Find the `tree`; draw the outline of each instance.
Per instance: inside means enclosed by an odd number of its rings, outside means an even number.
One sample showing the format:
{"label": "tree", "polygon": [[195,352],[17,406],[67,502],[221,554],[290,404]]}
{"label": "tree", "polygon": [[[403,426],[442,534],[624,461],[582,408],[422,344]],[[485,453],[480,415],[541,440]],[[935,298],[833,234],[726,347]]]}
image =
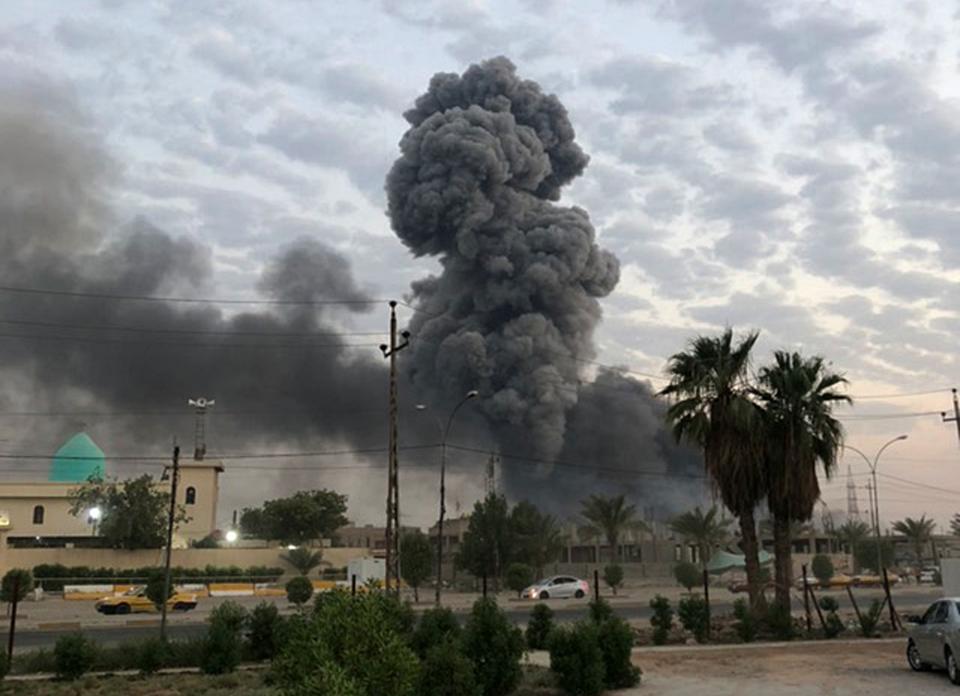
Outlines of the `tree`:
{"label": "tree", "polygon": [[829,556],[822,554],[818,554],[813,557],[811,564],[811,570],[822,588],[828,587],[834,575],[834,566]]}
{"label": "tree", "polygon": [[857,543],[853,550],[855,564],[859,569],[868,568],[874,570],[879,574],[881,567],[888,567],[893,565],[894,557],[894,547],[892,542],[887,539],[881,539],[880,546],[881,562],[878,564],[877,555],[877,544],[875,539],[865,539]]}
{"label": "tree", "polygon": [[281,554],[281,558],[296,569],[302,576],[308,576],[311,570],[315,569],[322,564],[323,553],[322,549],[315,550],[305,547],[297,547],[292,549],[286,554]]}
{"label": "tree", "polygon": [[[34,580],[31,571],[27,569],[13,568],[6,572],[3,577],[0,586],[0,601],[11,603],[16,599],[18,602],[24,599],[33,588],[34,584]],[[16,596],[13,594],[16,586]]]}
{"label": "tree", "polygon": [[166,582],[165,570],[158,568],[150,573],[145,588],[146,595],[159,611],[162,606],[174,593],[174,588],[172,582],[168,585]]}
{"label": "tree", "polygon": [[914,555],[916,559],[916,573],[918,577],[924,561],[924,547],[931,541],[935,526],[935,520],[926,518],[924,514],[918,519],[906,518],[893,524],[892,528],[894,532],[902,535],[913,545]]}
{"label": "tree", "polygon": [[477,577],[499,578],[505,564],[513,555],[514,546],[506,499],[491,492],[484,500],[476,503],[456,559],[457,565]]}
{"label": "tree", "polygon": [[618,564],[610,564],[605,566],[603,574],[604,581],[611,589],[614,595],[617,595],[618,588],[622,586],[624,578],[624,571],[622,566]]}
{"label": "tree", "polygon": [[[848,520],[835,531],[837,537],[847,553],[853,554],[860,542],[866,539],[870,536],[870,526],[861,520],[853,519]],[[856,564],[856,555],[854,559]]]}
{"label": "tree", "polygon": [[688,351],[677,353],[669,359],[668,371],[671,381],[659,394],[673,398],[666,414],[666,420],[677,440],[688,442],[702,449],[706,473],[725,506],[738,518],[752,609],[759,609],[763,603],[762,588],[759,581],[759,550],[754,512],[767,493],[759,411],[748,395],[747,376],[751,351],[759,335],[752,331],[734,346],[733,330],[728,329],[718,337],[700,336],[691,341]]}
{"label": "tree", "polygon": [[671,530],[686,541],[697,545],[702,566],[706,568],[714,548],[722,546],[728,541],[730,535],[727,528],[732,521],[718,519],[718,507],[712,506],[705,514],[698,505],[694,510],[675,517],[669,524]]}
{"label": "tree", "polygon": [[506,584],[509,589],[516,592],[519,597],[523,590],[534,582],[534,570],[528,565],[523,563],[515,562],[509,565],[506,570]]}
{"label": "tree", "polygon": [[288,601],[296,605],[299,609],[310,599],[313,594],[313,584],[305,575],[299,575],[288,581],[285,587],[287,595]]}
{"label": "tree", "polygon": [[582,531],[587,536],[604,538],[614,554],[614,560],[622,560],[619,543],[621,534],[630,530],[648,530],[647,525],[637,518],[636,505],[626,503],[624,495],[606,497],[595,494],[581,502],[581,515],[587,522]]}
{"label": "tree", "polygon": [[556,561],[560,556],[565,544],[564,536],[557,522],[553,516],[543,513],[532,503],[522,500],[512,510],[510,516],[511,531],[514,539],[514,560],[531,566],[539,578],[543,576],[545,566]]}
{"label": "tree", "polygon": [[400,571],[402,579],[413,588],[415,601],[419,602],[419,588],[432,574],[434,567],[433,545],[426,535],[418,530],[413,532],[404,534],[401,538],[400,547]]}
{"label": "tree", "polygon": [[347,508],[347,497],[328,490],[300,491],[289,497],[266,501],[261,508],[248,508],[243,511],[240,520],[241,529],[245,535],[279,542],[285,545],[301,545],[317,539],[331,537],[335,531],[349,522],[345,515]]}
{"label": "tree", "polygon": [[693,588],[699,586],[702,581],[702,574],[700,569],[694,564],[687,561],[680,561],[674,565],[674,574],[675,578],[680,585],[686,588],[689,593]]}
{"label": "tree", "polygon": [[[160,548],[165,544],[170,502],[169,492],[156,487],[149,474],[120,482],[92,479],[70,493],[71,515],[86,518],[92,508],[99,508],[101,514],[96,533],[112,548],[129,549]],[[190,521],[182,505],[176,508],[175,526]]]}
{"label": "tree", "polygon": [[789,609],[792,580],[792,546],[791,523],[810,521],[820,496],[818,469],[829,480],[835,471],[844,435],[843,425],[833,416],[833,406],[838,403],[852,404],[850,397],[837,390],[848,383],[843,376],[829,370],[823,358],[817,356],[806,358],[796,352],[775,351],[773,364],[761,368],[758,377],[759,385],[753,392],[762,410],[763,433],[766,441],[767,503],[774,520],[775,578],[775,592],[778,604]]}
{"label": "tree", "polygon": [[952,518],[950,524],[951,533],[955,536],[960,536],[960,513],[956,513]]}

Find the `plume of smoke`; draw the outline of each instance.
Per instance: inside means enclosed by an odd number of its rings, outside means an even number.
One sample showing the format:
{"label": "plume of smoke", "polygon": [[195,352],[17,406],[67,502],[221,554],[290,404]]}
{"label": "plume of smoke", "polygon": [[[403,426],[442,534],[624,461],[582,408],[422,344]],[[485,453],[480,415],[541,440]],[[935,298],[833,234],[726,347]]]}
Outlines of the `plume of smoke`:
{"label": "plume of smoke", "polygon": [[401,155],[387,177],[389,212],[395,232],[414,254],[438,256],[444,273],[413,285],[413,296],[420,310],[411,327],[415,337],[410,373],[413,384],[440,399],[479,388],[483,410],[500,435],[516,443],[526,442],[537,455],[556,456],[562,447],[567,412],[577,401],[580,360],[593,357],[592,333],[601,316],[598,298],[607,295],[617,283],[620,268],[615,257],[597,246],[593,227],[585,210],[555,204],[562,186],[581,173],[589,160],[576,143],[566,111],[555,96],[544,95],[537,84],[518,78],[512,63],[502,56],[471,67],[463,75],[437,74],[427,91],[405,115],[411,126],[400,143]]}
{"label": "plume of smoke", "polygon": [[[586,210],[558,205],[561,188],[583,172],[589,159],[577,144],[566,110],[555,96],[544,94],[536,83],[519,78],[510,60],[498,57],[470,67],[462,75],[441,73],[405,115],[410,127],[400,142],[401,155],[387,177],[389,215],[396,234],[414,254],[438,257],[443,272],[412,284],[412,298],[419,311],[411,325],[414,341],[407,363],[412,384],[433,400],[451,402],[470,389],[478,389],[487,426],[500,449],[549,461],[555,458],[595,469],[552,471],[549,462],[532,469],[504,463],[501,479],[514,497],[531,497],[566,514],[587,488],[623,490],[629,476],[602,473],[640,469],[665,475],[690,469],[689,454],[672,446],[663,428],[662,410],[646,386],[618,372],[601,372],[594,383],[583,385],[583,368],[595,355],[593,333],[602,316],[599,300],[613,290],[619,279],[619,260],[599,246]],[[645,497],[658,490],[673,492],[668,499],[679,500],[690,490],[674,480],[637,477],[629,485]]]}

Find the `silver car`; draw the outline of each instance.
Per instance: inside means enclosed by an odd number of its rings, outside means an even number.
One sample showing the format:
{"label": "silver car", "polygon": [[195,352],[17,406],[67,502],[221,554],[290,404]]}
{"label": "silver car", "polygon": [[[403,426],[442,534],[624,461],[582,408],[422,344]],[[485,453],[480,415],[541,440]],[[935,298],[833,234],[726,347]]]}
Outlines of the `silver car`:
{"label": "silver car", "polygon": [[532,599],[567,598],[571,597],[582,598],[590,592],[589,584],[585,581],[569,576],[560,575],[544,579],[524,589],[521,594],[521,598]]}
{"label": "silver car", "polygon": [[945,598],[933,603],[922,616],[906,617],[910,625],[908,629],[907,657],[910,667],[915,671],[926,671],[934,667],[945,668],[950,679],[955,684],[960,685],[960,666],[957,661],[960,648],[960,598]]}

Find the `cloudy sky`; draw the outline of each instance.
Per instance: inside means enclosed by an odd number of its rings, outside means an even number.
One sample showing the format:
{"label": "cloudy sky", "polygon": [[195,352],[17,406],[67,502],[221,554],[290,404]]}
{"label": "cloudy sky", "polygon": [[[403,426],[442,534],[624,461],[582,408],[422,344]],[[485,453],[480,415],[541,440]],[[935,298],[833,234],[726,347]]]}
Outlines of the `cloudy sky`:
{"label": "cloudy sky", "polygon": [[[6,2],[0,12],[0,70],[3,80],[48,96],[47,109],[70,109],[96,132],[117,164],[110,204],[118,227],[137,216],[212,247],[217,281],[203,295],[252,297],[262,260],[303,234],[320,238],[348,256],[361,283],[377,297],[399,297],[433,262],[412,259],[389,229],[384,212],[383,180],[406,126],[402,115],[436,71],[463,71],[470,63],[502,54],[564,102],[592,163],[563,199],[588,209],[604,246],[618,255],[624,267],[620,286],[604,303],[605,320],[597,336],[601,360],[655,375],[690,335],[727,326],[762,329],[759,361],[777,346],[822,353],[850,378],[857,406],[845,413],[849,443],[871,454],[893,435],[910,434],[883,457],[880,499],[885,519],[930,513],[943,524],[960,506],[960,457],[956,429],[939,421],[957,379],[954,341],[960,327],[960,233],[950,231],[957,218],[960,171],[960,4],[950,1],[793,2],[772,0],[567,2],[561,0],[420,2],[360,1],[351,3],[80,0],[68,3]],[[837,513],[845,509],[845,480],[826,486],[825,501]],[[858,487],[866,483],[863,459],[849,456]]]}

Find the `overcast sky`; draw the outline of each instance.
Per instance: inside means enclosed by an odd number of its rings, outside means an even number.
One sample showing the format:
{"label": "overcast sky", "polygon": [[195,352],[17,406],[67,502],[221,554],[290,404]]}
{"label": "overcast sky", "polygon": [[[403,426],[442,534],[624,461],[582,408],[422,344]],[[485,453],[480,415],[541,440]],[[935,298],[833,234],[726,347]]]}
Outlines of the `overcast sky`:
{"label": "overcast sky", "polygon": [[[931,513],[943,524],[960,506],[960,455],[956,430],[933,415],[900,417],[950,408],[949,388],[958,383],[954,342],[960,328],[960,235],[956,230],[960,173],[960,4],[952,1],[784,2],[753,0],[450,2],[207,2],[80,0],[67,3],[5,2],[0,13],[0,71],[4,81],[74,93],[80,118],[94,125],[118,166],[111,202],[118,225],[137,216],[213,247],[217,285],[204,291],[218,296],[252,296],[261,261],[303,234],[318,237],[349,256],[360,282],[378,297],[399,297],[432,263],[411,258],[390,230],[384,212],[383,180],[406,124],[401,115],[437,71],[462,71],[472,62],[502,54],[564,102],[591,163],[563,200],[586,207],[599,231],[600,243],[618,255],[624,267],[620,286],[604,303],[605,319],[597,335],[601,360],[655,375],[690,335],[729,326],[763,330],[758,361],[778,346],[822,353],[850,378],[854,397],[941,391],[903,398],[865,398],[845,414],[849,443],[871,454],[891,436],[910,434],[883,458],[881,485],[884,518]],[[825,500],[838,513],[845,508],[845,476],[826,487]],[[866,483],[864,461],[850,456],[857,482]]]}

